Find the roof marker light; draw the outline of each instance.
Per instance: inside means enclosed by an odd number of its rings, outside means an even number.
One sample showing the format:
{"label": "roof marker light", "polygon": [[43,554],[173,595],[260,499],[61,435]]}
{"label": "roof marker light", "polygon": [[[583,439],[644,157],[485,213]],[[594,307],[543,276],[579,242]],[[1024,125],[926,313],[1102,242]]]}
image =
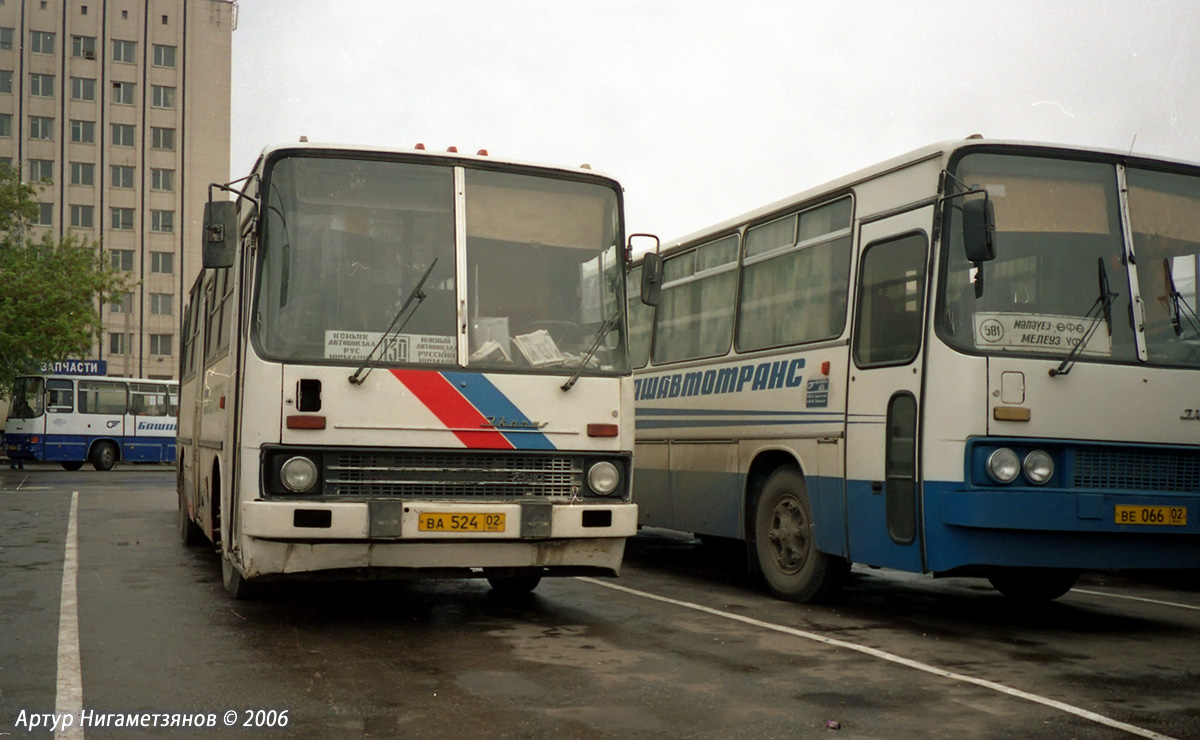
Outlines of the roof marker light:
{"label": "roof marker light", "polygon": [[477,156],[488,156],[488,150],[486,149],[479,149],[477,152]]}
{"label": "roof marker light", "polygon": [[415,149],[418,150],[424,151],[426,148],[424,144],[425,143],[418,143],[415,145]]}
{"label": "roof marker light", "polygon": [[451,146],[447,148],[447,152],[450,153],[458,153],[458,150],[456,146]]}

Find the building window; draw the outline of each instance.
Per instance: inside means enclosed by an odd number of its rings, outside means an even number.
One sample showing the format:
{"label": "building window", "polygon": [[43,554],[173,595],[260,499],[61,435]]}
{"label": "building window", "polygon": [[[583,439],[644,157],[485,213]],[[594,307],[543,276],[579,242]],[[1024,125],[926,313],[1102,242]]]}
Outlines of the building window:
{"label": "building window", "polygon": [[133,41],[113,40],[113,61],[129,63],[135,63],[136,59],[136,51],[137,43]]}
{"label": "building window", "polygon": [[12,50],[14,41],[14,29],[7,27],[0,27],[0,50]]}
{"label": "building window", "polygon": [[28,170],[26,180],[29,182],[53,182],[54,164],[53,160],[34,159],[29,159]]}
{"label": "building window", "polygon": [[72,37],[72,57],[94,60],[96,57],[96,37],[76,35]]}
{"label": "building window", "polygon": [[111,250],[112,269],[129,273],[133,270],[134,254],[133,250]]}
{"label": "building window", "polygon": [[53,226],[53,215],[54,203],[38,203],[39,210],[38,219],[35,225],[46,226]]}
{"label": "building window", "polygon": [[[129,313],[132,311],[133,299],[133,294],[129,292],[125,292],[113,297],[114,299],[110,306],[109,311],[114,314]],[[128,253],[132,256],[132,252]]]}
{"label": "building window", "polygon": [[12,114],[0,113],[0,137],[12,137]]}
{"label": "building window", "polygon": [[55,53],[55,34],[50,32],[38,31],[31,31],[30,34],[32,53],[51,55]]}
{"label": "building window", "polygon": [[152,85],[152,107],[173,109],[175,106],[175,100],[176,88],[172,86],[168,86]]}
{"label": "building window", "polygon": [[96,80],[92,78],[87,78],[71,77],[72,99],[80,101],[95,101]]}
{"label": "building window", "polygon": [[30,116],[30,139],[39,140],[53,140],[53,135],[54,119],[50,117]]}
{"label": "building window", "polygon": [[151,272],[163,274],[174,274],[173,264],[175,255],[171,252],[151,252]]}
{"label": "building window", "polygon": [[163,45],[155,44],[153,47],[153,66],[159,67],[172,68],[176,68],[176,51],[177,47],[169,45]]}
{"label": "building window", "polygon": [[175,151],[175,129],[171,128],[152,127],[152,148],[171,151]]}
{"label": "building window", "polygon": [[150,313],[154,315],[169,316],[173,314],[173,294],[150,293]]}
{"label": "building window", "polygon": [[175,170],[167,169],[152,168],[151,173],[151,189],[157,191],[174,192],[174,178]]}
{"label": "building window", "polygon": [[135,187],[135,168],[131,166],[112,165],[111,169],[112,181],[112,187],[123,189],[131,189]]}
{"label": "building window", "polygon": [[173,335],[169,334],[150,334],[150,355],[172,355]]}
{"label": "building window", "polygon": [[54,94],[54,75],[30,73],[30,96],[53,98]]}
{"label": "building window", "polygon": [[161,19],[162,25],[168,25],[169,23],[169,16],[167,15],[162,15]]}
{"label": "building window", "polygon": [[129,342],[128,335],[120,333],[109,333],[109,355],[124,355],[128,353]]}
{"label": "building window", "polygon": [[70,205],[71,226],[74,227],[91,229],[94,225],[94,207],[89,205]]}
{"label": "building window", "polygon": [[136,88],[136,84],[131,82],[113,82],[113,102],[118,104],[131,105],[135,104]]}
{"label": "building window", "polygon": [[112,126],[112,143],[115,146],[130,147],[135,147],[135,128],[133,125],[113,123]]}
{"label": "building window", "polygon": [[70,162],[71,174],[71,185],[93,186],[95,182],[95,165],[92,163],[76,162]]}
{"label": "building window", "polygon": [[81,15],[86,16],[88,13],[88,6],[86,5],[82,5],[80,9],[81,9]]}
{"label": "building window", "polygon": [[13,91],[13,72],[10,70],[0,70],[0,93],[6,93],[11,94]]}
{"label": "building window", "polygon": [[111,228],[114,230],[134,230],[134,208],[127,208],[113,207],[111,210]]}
{"label": "building window", "polygon": [[71,120],[71,142],[78,143],[91,144],[95,142],[95,122],[83,120]]}
{"label": "building window", "polygon": [[151,231],[159,233],[173,233],[173,222],[174,212],[170,210],[151,210]]}

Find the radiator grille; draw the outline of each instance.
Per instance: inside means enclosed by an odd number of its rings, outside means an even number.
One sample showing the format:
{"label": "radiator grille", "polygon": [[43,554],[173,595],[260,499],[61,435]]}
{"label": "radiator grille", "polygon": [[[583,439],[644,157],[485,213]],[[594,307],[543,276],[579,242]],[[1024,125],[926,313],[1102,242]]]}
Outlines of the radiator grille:
{"label": "radiator grille", "polygon": [[407,452],[403,453],[330,453],[325,460],[325,495],[351,496],[474,497],[570,497],[579,493],[582,485],[582,459],[561,456]]}
{"label": "radiator grille", "polygon": [[1094,449],[1080,449],[1075,452],[1074,487],[1125,490],[1145,490],[1175,492],[1200,492],[1200,453],[1130,450]]}

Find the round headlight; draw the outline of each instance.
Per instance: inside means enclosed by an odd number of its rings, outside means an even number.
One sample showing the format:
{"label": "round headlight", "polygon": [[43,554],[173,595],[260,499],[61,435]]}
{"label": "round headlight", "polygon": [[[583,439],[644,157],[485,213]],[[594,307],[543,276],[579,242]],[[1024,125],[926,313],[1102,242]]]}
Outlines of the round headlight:
{"label": "round headlight", "polygon": [[280,476],[283,483],[287,488],[295,492],[304,492],[312,488],[317,479],[317,468],[315,462],[305,457],[298,456],[288,459],[281,467]]}
{"label": "round headlight", "polygon": [[1042,485],[1048,482],[1053,476],[1055,468],[1052,456],[1043,450],[1034,450],[1024,457],[1023,469],[1026,476],[1031,482],[1037,485]]}
{"label": "round headlight", "polygon": [[613,463],[606,461],[600,461],[591,466],[588,472],[588,484],[591,491],[599,495],[604,496],[611,494],[616,490],[620,481],[620,473],[618,469]]}
{"label": "round headlight", "polygon": [[1013,450],[1006,448],[1001,448],[994,451],[988,458],[986,466],[987,473],[995,482],[1005,484],[1013,482],[1021,472],[1021,461]]}

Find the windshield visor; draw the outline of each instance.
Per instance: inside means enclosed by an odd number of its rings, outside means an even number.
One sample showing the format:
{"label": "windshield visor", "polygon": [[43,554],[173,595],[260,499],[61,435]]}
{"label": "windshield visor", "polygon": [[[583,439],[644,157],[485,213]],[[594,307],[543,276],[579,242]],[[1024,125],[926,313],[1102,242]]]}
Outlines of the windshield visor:
{"label": "windshield visor", "polygon": [[[939,333],[951,345],[970,352],[1063,358],[1082,342],[1077,358],[1081,361],[1137,362],[1137,354],[1131,318],[1129,280],[1124,258],[1115,166],[1109,164],[996,154],[975,153],[962,157],[953,175],[972,189],[984,188],[994,205],[996,224],[996,260],[973,265],[966,260],[960,226],[962,202],[977,195],[948,199],[946,209],[947,239],[938,323]],[[1100,304],[1102,280],[1108,287],[1111,327]],[[982,271],[981,295],[975,278]]]}

